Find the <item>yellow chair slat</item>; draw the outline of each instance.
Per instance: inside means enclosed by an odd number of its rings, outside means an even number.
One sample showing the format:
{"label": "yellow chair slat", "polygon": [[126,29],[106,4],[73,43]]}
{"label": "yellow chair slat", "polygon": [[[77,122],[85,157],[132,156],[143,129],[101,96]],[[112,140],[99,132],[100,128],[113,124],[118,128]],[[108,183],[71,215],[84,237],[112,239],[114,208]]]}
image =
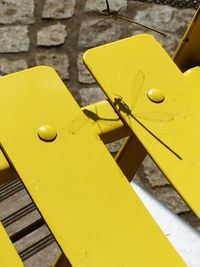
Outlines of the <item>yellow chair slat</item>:
{"label": "yellow chair slat", "polygon": [[20,267],[24,266],[12,243],[9,238],[9,237],[4,228],[2,224],[0,222],[0,266],[5,267]]}
{"label": "yellow chair slat", "polygon": [[[0,108],[2,116],[0,127],[0,134],[1,146],[10,164],[14,166],[25,186],[41,213],[64,253],[74,267],[88,266],[93,267],[161,267],[173,267],[186,266],[147,211],[116,164],[90,123],[84,124],[86,118],[54,70],[46,67],[39,67],[0,78]],[[53,141],[43,141],[38,136],[38,129],[45,125],[49,125],[53,128],[46,128],[44,135],[39,132],[41,137],[45,139],[56,137]]]}
{"label": "yellow chair slat", "polygon": [[[95,78],[124,122],[131,128],[156,163],[200,219],[200,202],[199,191],[200,185],[199,172],[200,162],[199,158],[200,144],[200,104],[200,90],[199,92],[200,83],[198,74],[193,75],[191,79],[187,80],[185,75],[181,72],[170,57],[156,40],[150,35],[143,34],[91,49],[84,56],[84,60],[88,68]],[[152,94],[152,89],[156,90],[160,94],[155,95],[155,90]],[[159,99],[160,95],[164,99]]]}

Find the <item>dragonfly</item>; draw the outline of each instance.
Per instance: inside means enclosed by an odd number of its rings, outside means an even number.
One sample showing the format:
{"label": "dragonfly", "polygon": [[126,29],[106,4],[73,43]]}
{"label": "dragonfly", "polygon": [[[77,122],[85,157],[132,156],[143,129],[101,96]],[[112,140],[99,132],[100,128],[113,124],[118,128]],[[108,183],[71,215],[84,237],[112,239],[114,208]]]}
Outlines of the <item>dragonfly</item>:
{"label": "dragonfly", "polygon": [[175,115],[171,113],[162,111],[151,111],[138,113],[133,113],[135,106],[142,91],[143,84],[145,79],[145,74],[141,71],[139,71],[136,76],[134,80],[134,85],[131,94],[132,94],[131,99],[131,104],[129,108],[129,106],[123,99],[123,97],[113,93],[115,95],[113,103],[114,108],[119,112],[126,114],[129,119],[129,123],[131,126],[130,116],[152,136],[160,143],[171,152],[179,159],[182,160],[182,157],[171,148],[165,143],[157,136],[142,123],[140,119],[157,121],[158,122],[171,121],[173,120]]}
{"label": "dragonfly", "polygon": [[121,20],[132,23],[136,25],[147,29],[153,31],[162,35],[166,37],[167,37],[167,34],[159,30],[149,26],[143,24],[135,21],[127,17],[120,14],[120,9],[118,10],[114,10],[110,9],[110,6],[108,0],[104,0],[106,1],[106,9],[102,10],[101,13],[103,15],[107,17],[105,19],[98,22],[94,24],[93,25],[93,26],[108,19],[109,18],[114,18],[116,22],[120,20]]}
{"label": "dragonfly", "polygon": [[[175,115],[169,112],[161,111],[150,111],[138,113],[133,112],[140,96],[143,90],[142,90],[145,77],[144,73],[140,70],[135,77],[133,84],[133,87],[131,91],[131,103],[130,107],[123,99],[123,97],[113,93],[115,95],[113,103],[114,108],[116,111],[124,113],[128,118],[132,117],[137,123],[141,126],[152,136],[160,143],[171,152],[179,159],[182,160],[181,156],[179,155],[171,148],[166,144],[157,136],[142,123],[140,119],[145,120],[149,120],[157,122],[165,122],[174,120]],[[83,109],[83,112],[86,117],[80,116],[76,117],[71,123],[69,127],[70,134],[75,134],[78,132],[90,122],[95,123],[96,122],[101,131],[100,125],[97,122],[102,121],[110,123],[119,120],[119,118],[106,118],[99,116],[96,105],[95,105],[95,112],[91,111],[86,108]],[[130,118],[129,120],[130,126],[131,124]]]}

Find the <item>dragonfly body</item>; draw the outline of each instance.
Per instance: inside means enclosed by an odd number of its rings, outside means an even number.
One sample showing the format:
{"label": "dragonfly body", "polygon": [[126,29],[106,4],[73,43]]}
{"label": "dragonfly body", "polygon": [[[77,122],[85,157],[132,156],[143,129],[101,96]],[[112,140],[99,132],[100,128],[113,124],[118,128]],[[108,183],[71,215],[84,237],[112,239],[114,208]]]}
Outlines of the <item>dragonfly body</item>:
{"label": "dragonfly body", "polygon": [[[114,98],[113,104],[116,109],[120,112],[121,112],[125,113],[129,118],[129,116],[131,117],[139,124],[152,136],[159,142],[175,155],[178,159],[182,160],[181,156],[176,153],[175,151],[166,144],[158,137],[151,131],[138,119],[136,114],[133,114],[131,109],[129,107],[123,100],[121,96],[120,96],[116,98]],[[155,117],[154,119],[156,119]],[[171,119],[171,116],[170,117]]]}
{"label": "dragonfly body", "polygon": [[129,107],[123,100],[121,96],[117,96],[119,97],[115,97],[114,100],[113,104],[116,109],[120,111],[121,111],[129,116],[130,115],[132,115],[131,109]]}
{"label": "dragonfly body", "polygon": [[107,10],[109,9],[106,9],[102,10],[102,15],[109,16],[118,16],[119,14],[120,13],[116,10],[109,10],[111,9]]}

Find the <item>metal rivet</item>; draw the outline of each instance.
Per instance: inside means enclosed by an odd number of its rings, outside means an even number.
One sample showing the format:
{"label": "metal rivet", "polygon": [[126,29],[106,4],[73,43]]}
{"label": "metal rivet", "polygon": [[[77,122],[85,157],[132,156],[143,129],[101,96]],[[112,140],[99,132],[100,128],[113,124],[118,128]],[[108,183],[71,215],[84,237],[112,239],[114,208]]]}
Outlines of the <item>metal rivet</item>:
{"label": "metal rivet", "polygon": [[55,129],[50,125],[44,125],[40,127],[38,131],[38,134],[39,138],[43,140],[43,141],[50,142],[54,140],[55,140],[56,136],[57,138],[57,133]]}
{"label": "metal rivet", "polygon": [[164,101],[165,97],[164,93],[160,90],[158,89],[150,89],[147,93],[148,98],[153,102],[158,103],[160,103]]}

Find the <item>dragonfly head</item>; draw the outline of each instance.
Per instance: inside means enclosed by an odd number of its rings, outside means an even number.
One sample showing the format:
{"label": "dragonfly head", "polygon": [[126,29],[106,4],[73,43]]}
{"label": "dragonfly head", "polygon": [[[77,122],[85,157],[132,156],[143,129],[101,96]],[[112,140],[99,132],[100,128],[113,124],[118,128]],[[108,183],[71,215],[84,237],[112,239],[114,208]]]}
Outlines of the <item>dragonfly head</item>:
{"label": "dragonfly head", "polygon": [[100,12],[104,15],[109,15],[109,12],[111,12],[107,9],[105,9]]}
{"label": "dragonfly head", "polygon": [[110,16],[114,16],[118,15],[118,11],[114,10],[111,10],[105,9],[101,11],[102,15]]}

